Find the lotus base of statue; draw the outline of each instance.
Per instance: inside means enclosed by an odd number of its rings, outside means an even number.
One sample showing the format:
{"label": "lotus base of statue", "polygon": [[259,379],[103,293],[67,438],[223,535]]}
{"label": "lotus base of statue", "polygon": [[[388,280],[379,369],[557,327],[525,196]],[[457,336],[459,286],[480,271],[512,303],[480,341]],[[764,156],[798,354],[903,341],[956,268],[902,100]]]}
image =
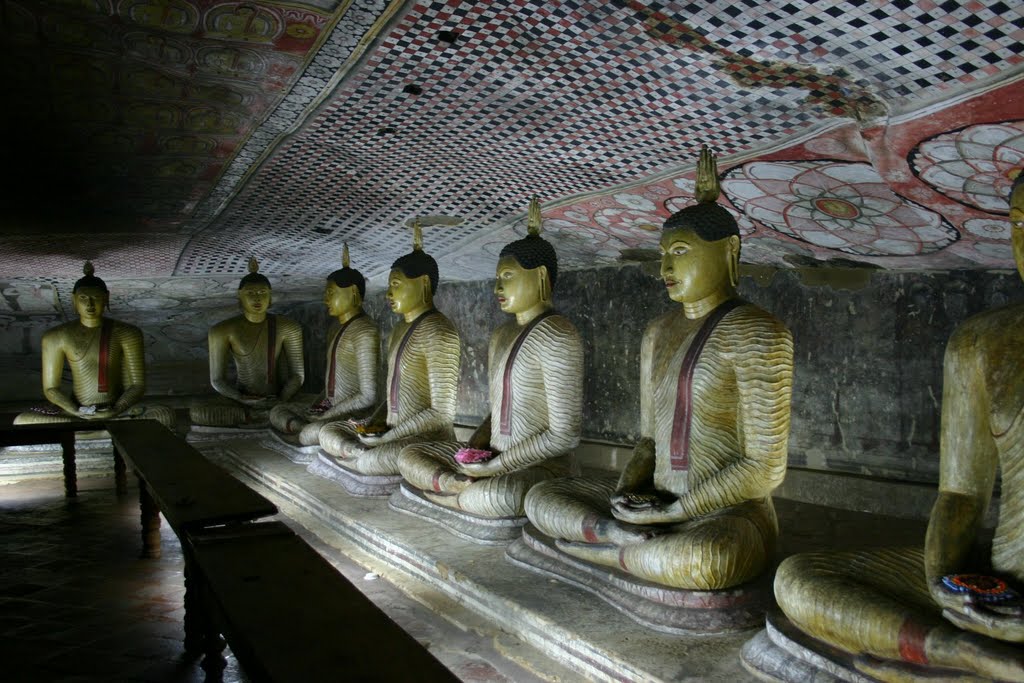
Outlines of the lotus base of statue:
{"label": "lotus base of statue", "polygon": [[403,481],[398,490],[393,493],[389,501],[389,507],[400,512],[424,519],[443,527],[451,533],[461,538],[481,544],[503,545],[519,537],[527,520],[526,516],[488,518],[432,502],[420,490]]}
{"label": "lotus base of statue", "polygon": [[[818,683],[877,683],[878,679],[858,669],[855,665],[855,656],[803,633],[778,608],[768,611],[764,629],[743,646],[740,655],[742,665],[758,679],[786,683],[802,683],[809,680]],[[977,680],[965,672],[945,668],[927,667],[904,662],[886,661],[885,666],[901,672],[900,680]],[[871,660],[865,659],[864,664],[870,668]]]}
{"label": "lotus base of statue", "polygon": [[402,480],[401,474],[385,475],[370,475],[361,473],[345,466],[341,460],[331,455],[322,449],[319,450],[307,469],[311,473],[329,480],[339,485],[350,495],[362,497],[388,497],[397,490]]}
{"label": "lotus base of statue", "polygon": [[286,434],[270,429],[268,436],[261,440],[261,445],[282,455],[289,460],[298,464],[308,464],[315,459],[320,450],[320,446],[315,444],[306,446],[300,442],[298,434]]}
{"label": "lotus base of statue", "polygon": [[522,537],[506,548],[506,557],[513,563],[546,576],[552,577],[591,592],[641,624],[657,631],[685,635],[730,633],[751,628],[761,624],[765,613],[772,600],[770,573],[735,588],[713,591],[687,590],[660,585],[643,580],[615,568],[596,565],[566,554],[557,548],[555,540],[542,533],[530,523],[523,528]]}

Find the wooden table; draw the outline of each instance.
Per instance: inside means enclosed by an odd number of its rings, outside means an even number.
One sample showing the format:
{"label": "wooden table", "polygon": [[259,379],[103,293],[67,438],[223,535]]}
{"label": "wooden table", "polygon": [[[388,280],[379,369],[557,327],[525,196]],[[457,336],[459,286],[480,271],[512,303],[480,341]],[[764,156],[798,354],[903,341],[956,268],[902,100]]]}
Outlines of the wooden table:
{"label": "wooden table", "polygon": [[281,522],[264,522],[233,529],[226,528],[189,532],[187,540],[195,565],[206,624],[207,661],[220,656],[224,645],[216,640],[218,633],[223,633],[250,681],[282,683],[309,683],[343,681],[390,682],[394,681],[451,682],[459,680],[410,635],[405,632],[303,540]]}
{"label": "wooden table", "polygon": [[[80,420],[57,423],[12,425],[9,419],[4,419],[0,428],[0,447],[28,445],[60,444],[62,450],[63,472],[66,497],[75,497],[77,493],[77,483],[75,441],[75,433],[81,431],[102,431],[105,427],[105,423]],[[123,461],[119,466],[118,457],[115,452],[115,470],[118,492],[123,492],[125,487],[125,474]]]}
{"label": "wooden table", "polygon": [[160,516],[161,512],[181,542],[185,561],[185,650],[197,654],[203,647],[202,610],[197,606],[194,576],[194,562],[185,540],[187,533],[221,525],[233,526],[278,513],[277,507],[266,498],[250,489],[204,456],[184,440],[155,420],[114,420],[107,424],[117,456],[129,464],[138,478],[142,529],[142,557],[160,557]]}

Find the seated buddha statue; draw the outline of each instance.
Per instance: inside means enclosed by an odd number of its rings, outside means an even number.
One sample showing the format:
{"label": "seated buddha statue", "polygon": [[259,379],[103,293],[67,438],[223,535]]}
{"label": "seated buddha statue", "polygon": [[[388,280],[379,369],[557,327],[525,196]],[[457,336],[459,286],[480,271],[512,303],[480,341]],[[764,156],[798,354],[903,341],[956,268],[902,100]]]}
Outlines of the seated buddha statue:
{"label": "seated buddha statue", "polygon": [[[249,274],[242,278],[238,290],[238,298],[243,313],[214,325],[208,333],[210,383],[220,398],[190,407],[190,418],[193,424],[214,427],[265,427],[268,423],[268,413],[278,402],[287,402],[300,388],[304,379],[302,332],[300,325],[292,319],[267,312],[273,299],[270,281],[258,271],[258,264],[255,258],[249,260]],[[233,363],[235,371],[234,381],[229,376],[229,360]]]}
{"label": "seated buddha statue", "polygon": [[[42,337],[42,378],[43,394],[50,404],[32,409],[15,416],[14,424],[52,423],[79,420],[103,420],[138,417],[157,420],[172,430],[176,420],[172,409],[164,406],[140,404],[146,390],[144,345],[142,332],[137,327],[103,316],[109,301],[109,291],[104,281],[95,275],[93,265],[86,261],[83,277],[74,284],[72,298],[78,319],[48,330]],[[72,379],[72,395],[67,395],[61,389],[65,363],[70,366]]]}
{"label": "seated buddha statue", "polygon": [[461,351],[458,332],[446,316],[435,308],[433,298],[439,279],[437,262],[422,249],[422,237],[418,221],[414,226],[414,249],[394,262],[389,275],[386,297],[391,310],[401,317],[391,332],[388,342],[388,368],[385,400],[370,417],[360,421],[351,420],[331,422],[320,429],[320,448],[336,460],[342,468],[364,475],[398,475],[398,456],[404,446],[423,441],[453,441]]}
{"label": "seated buddha statue", "polygon": [[323,298],[328,314],[336,319],[339,327],[332,335],[327,350],[324,391],[311,405],[290,403],[277,405],[270,412],[271,425],[281,433],[297,435],[302,446],[319,445],[321,427],[333,421],[366,417],[377,404],[377,373],[380,338],[377,325],[363,310],[363,300],[365,293],[365,279],[359,271],[351,268],[347,242],[343,247],[342,268],[331,273],[327,278]]}
{"label": "seated buddha statue", "polygon": [[406,484],[434,503],[485,517],[523,517],[525,495],[533,484],[568,472],[558,458],[570,452],[580,442],[583,368],[582,342],[574,325],[552,309],[552,291],[558,276],[557,256],[551,244],[540,237],[541,209],[535,196],[530,205],[527,236],[505,246],[499,254],[494,291],[502,311],[515,317],[495,330],[490,339],[488,352],[490,415],[476,430],[468,443],[449,441],[424,442],[403,448],[398,465]]}
{"label": "seated buddha statue", "polygon": [[[1016,303],[977,315],[963,323],[950,338],[945,353],[941,420],[939,493],[930,516],[923,547],[903,547],[861,551],[808,553],[789,557],[779,566],[775,583],[776,599],[787,618],[801,631],[852,656],[852,666],[882,680],[934,680],[937,669],[952,669],[986,679],[1024,681],[1024,548],[1024,365],[1018,361],[1024,344],[1024,304]],[[1024,174],[1016,182],[1011,195],[1012,244],[1018,270],[1024,277]],[[1001,506],[991,547],[979,541],[997,474],[1001,472]]]}
{"label": "seated buddha statue", "polygon": [[678,589],[708,591],[731,588],[755,578],[771,565],[778,524],[770,494],[785,476],[790,415],[792,343],[788,329],[771,314],[737,297],[740,238],[737,224],[728,211],[715,202],[719,192],[715,159],[705,146],[698,165],[697,204],[677,212],[665,221],[660,242],[661,273],[669,298],[681,305],[649,324],[642,338],[640,369],[640,438],[620,476],[553,479],[536,485],[525,497],[527,519],[562,553],[662,586]]}

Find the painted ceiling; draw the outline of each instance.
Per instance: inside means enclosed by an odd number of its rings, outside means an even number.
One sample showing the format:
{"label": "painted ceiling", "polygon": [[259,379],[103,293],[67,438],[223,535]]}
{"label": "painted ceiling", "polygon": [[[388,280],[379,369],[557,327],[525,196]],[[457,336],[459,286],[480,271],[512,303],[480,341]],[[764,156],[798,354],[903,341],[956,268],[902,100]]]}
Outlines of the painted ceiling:
{"label": "painted ceiling", "polygon": [[410,245],[409,219],[426,215],[425,248],[439,259],[445,279],[489,278],[500,246],[522,233],[528,197],[536,192],[544,203],[545,228],[566,268],[583,268],[650,258],[662,220],[692,200],[693,166],[701,142],[717,149],[724,204],[742,225],[744,261],[789,266],[832,264],[905,269],[1010,268],[1006,194],[1024,158],[1024,4],[1003,2],[737,0],[699,3],[630,0],[385,2],[381,0],[314,0],[284,3],[185,0],[0,0],[7,96],[3,116],[8,172],[0,214],[5,236],[0,248],[0,276],[71,277],[89,257],[105,277],[242,275],[252,254],[269,275],[320,276],[338,267],[342,240],[350,242],[354,265],[378,280]]}

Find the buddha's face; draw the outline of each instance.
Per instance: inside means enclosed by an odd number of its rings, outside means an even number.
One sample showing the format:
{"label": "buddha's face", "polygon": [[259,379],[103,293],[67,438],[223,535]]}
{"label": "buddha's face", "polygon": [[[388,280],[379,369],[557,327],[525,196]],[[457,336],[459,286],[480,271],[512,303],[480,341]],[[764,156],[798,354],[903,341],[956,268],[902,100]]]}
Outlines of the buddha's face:
{"label": "buddha's face", "polygon": [[414,278],[408,278],[401,270],[393,269],[389,276],[386,298],[393,312],[397,314],[402,314],[416,309],[429,301],[430,285],[429,276],[425,275]]}
{"label": "buddha's face", "polygon": [[1009,217],[1011,224],[1013,250],[1016,264],[1021,277],[1024,278],[1024,184],[1020,184],[1012,194],[1010,200],[1010,210]]}
{"label": "buddha's face", "polygon": [[674,301],[682,303],[697,302],[726,287],[731,287],[730,272],[730,263],[739,247],[739,238],[734,236],[712,242],[705,241],[688,227],[664,232],[660,243],[661,265],[660,273],[670,298]]}
{"label": "buddha's face", "polygon": [[513,256],[505,256],[500,259],[497,265],[494,292],[498,299],[499,306],[504,313],[515,314],[525,312],[536,306],[544,301],[544,280],[547,276],[547,269],[543,266],[532,269],[524,269]]}
{"label": "buddha's face", "polygon": [[362,298],[356,285],[352,285],[345,287],[340,287],[329,279],[324,289],[323,302],[330,316],[337,317],[357,310],[362,305]]}
{"label": "buddha's face", "polygon": [[243,286],[238,292],[239,301],[244,312],[251,315],[265,315],[270,307],[272,299],[272,293],[270,288],[264,284],[256,283],[251,283]]}
{"label": "buddha's face", "polygon": [[99,287],[85,286],[76,290],[73,295],[75,309],[81,321],[87,324],[98,322],[102,317],[108,303],[108,293]]}

